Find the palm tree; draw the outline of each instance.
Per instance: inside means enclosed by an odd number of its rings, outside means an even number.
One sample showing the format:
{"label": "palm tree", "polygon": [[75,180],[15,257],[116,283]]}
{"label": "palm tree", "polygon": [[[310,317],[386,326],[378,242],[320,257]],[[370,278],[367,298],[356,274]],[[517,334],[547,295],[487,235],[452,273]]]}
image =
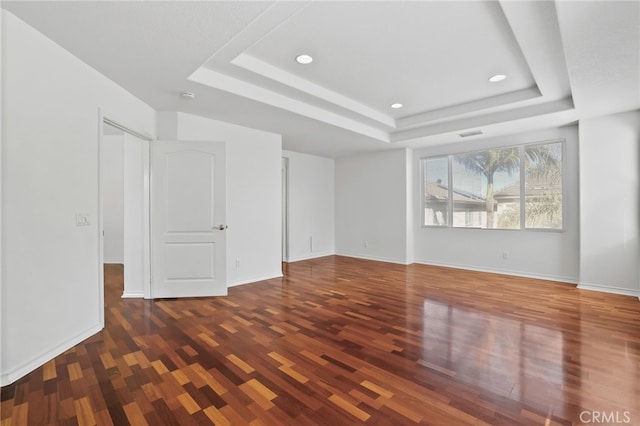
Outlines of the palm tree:
{"label": "palm tree", "polygon": [[465,169],[475,174],[483,174],[487,181],[487,185],[485,201],[487,228],[493,228],[495,223],[494,198],[494,176],[496,172],[506,172],[510,175],[519,170],[520,162],[519,150],[516,148],[507,148],[505,149],[495,149],[479,151],[469,153],[455,156],[456,161],[463,165]]}
{"label": "palm tree", "polygon": [[[487,182],[486,195],[485,199],[487,228],[495,228],[494,176],[498,172],[507,172],[510,177],[514,173],[518,173],[520,169],[520,151],[516,146],[511,148],[506,148],[483,150],[454,156],[455,160],[464,166],[466,170],[475,174],[481,174],[486,178]],[[546,145],[541,145],[525,148],[525,155],[529,161],[544,168],[542,165],[557,161],[556,157],[551,153]]]}

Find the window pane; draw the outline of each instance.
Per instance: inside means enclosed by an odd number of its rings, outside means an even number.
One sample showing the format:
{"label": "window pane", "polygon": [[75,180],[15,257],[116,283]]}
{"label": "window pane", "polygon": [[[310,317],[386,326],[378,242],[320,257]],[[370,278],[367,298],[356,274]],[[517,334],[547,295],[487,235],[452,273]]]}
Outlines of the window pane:
{"label": "window pane", "polygon": [[464,166],[465,157],[477,154],[473,153],[471,154],[455,155],[453,163],[453,227],[484,227],[486,224],[486,204],[483,189],[486,189],[486,179],[480,171],[470,168]]}
{"label": "window pane", "polygon": [[462,227],[503,228],[520,228],[520,215],[519,211],[520,193],[519,173],[520,167],[520,156],[518,148],[501,148],[454,155],[453,176],[453,226]]}
{"label": "window pane", "polygon": [[448,226],[448,200],[449,196],[448,179],[448,157],[423,160],[425,201],[424,206],[424,225],[429,226]]}
{"label": "window pane", "polygon": [[508,148],[499,150],[499,166],[494,176],[494,197],[496,209],[495,227],[502,229],[520,229],[521,196],[520,173],[520,148]]}
{"label": "window pane", "polygon": [[554,229],[563,229],[562,188],[562,142],[553,143],[526,147],[525,155],[525,228]]}

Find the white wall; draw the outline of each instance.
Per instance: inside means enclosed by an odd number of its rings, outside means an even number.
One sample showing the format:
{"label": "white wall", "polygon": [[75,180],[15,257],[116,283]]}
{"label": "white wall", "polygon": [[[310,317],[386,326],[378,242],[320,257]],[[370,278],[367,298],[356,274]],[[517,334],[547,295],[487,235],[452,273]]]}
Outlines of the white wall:
{"label": "white wall", "polygon": [[[281,259],[281,135],[270,133],[183,113],[166,113],[159,113],[158,118],[161,139],[174,139],[188,141],[226,141],[227,169],[227,264],[227,280],[229,286],[242,284],[282,276]],[[176,123],[177,129],[172,128],[171,123]]]}
{"label": "white wall", "polygon": [[585,120],[579,122],[580,146],[580,185],[581,189],[580,212],[580,288],[640,296],[639,243],[639,221],[640,213],[638,207],[640,193],[639,180],[640,158],[640,112],[635,111]]}
{"label": "white wall", "polygon": [[124,166],[123,135],[104,135],[102,141],[101,163],[103,207],[104,247],[104,263],[124,263]]}
{"label": "white wall", "polygon": [[394,262],[403,264],[412,262],[411,248],[408,221],[411,221],[411,204],[407,186],[412,184],[407,179],[407,172],[411,167],[411,151],[403,149],[336,159],[335,195],[336,201],[336,253],[342,255]]}
{"label": "white wall", "polygon": [[335,254],[335,163],[333,159],[289,151],[283,151],[282,155],[288,159],[289,167],[288,234],[289,246],[288,261],[292,262],[300,260]]}
{"label": "white wall", "polygon": [[[578,205],[579,201],[578,168],[578,138],[576,125],[558,128],[491,139],[486,139],[453,145],[423,149],[414,151],[414,189],[415,256],[416,262],[461,268],[535,277],[573,283],[577,283],[579,274],[579,228]],[[425,157],[455,153],[485,148],[559,139],[566,139],[564,176],[565,232],[560,232],[468,229],[460,228],[429,228],[421,226],[420,159]],[[503,250],[510,254],[508,259],[503,259]]]}
{"label": "white wall", "polygon": [[[103,328],[100,250],[101,244],[98,223],[99,193],[98,182],[99,164],[100,108],[112,119],[138,131],[153,134],[155,130],[155,112],[148,106],[6,11],[2,10],[2,207],[2,325],[0,357],[0,383],[10,383]],[[89,226],[75,226],[76,213],[88,214]]]}

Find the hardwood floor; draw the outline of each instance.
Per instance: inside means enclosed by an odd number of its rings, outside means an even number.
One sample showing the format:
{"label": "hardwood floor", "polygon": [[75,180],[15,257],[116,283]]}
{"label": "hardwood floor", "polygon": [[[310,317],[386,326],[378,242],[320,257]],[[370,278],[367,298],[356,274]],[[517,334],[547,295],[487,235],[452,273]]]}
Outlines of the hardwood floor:
{"label": "hardwood floor", "polygon": [[110,265],[105,268],[106,329],[1,391],[1,425],[145,425],[348,425],[359,424],[394,425],[427,424],[441,425],[484,424],[499,425],[640,424],[640,302],[635,298],[578,290],[573,285],[419,265],[404,266],[334,256],[285,265],[286,277],[229,289],[229,297],[151,301],[122,299],[122,267]]}

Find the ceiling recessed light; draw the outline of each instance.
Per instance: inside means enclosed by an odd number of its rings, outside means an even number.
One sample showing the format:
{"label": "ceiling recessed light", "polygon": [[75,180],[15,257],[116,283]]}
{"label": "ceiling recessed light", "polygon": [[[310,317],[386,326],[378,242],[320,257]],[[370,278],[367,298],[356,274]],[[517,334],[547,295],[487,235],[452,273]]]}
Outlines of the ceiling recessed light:
{"label": "ceiling recessed light", "polygon": [[300,54],[295,58],[298,63],[303,64],[310,64],[312,61],[313,63],[313,59],[310,55],[304,54]]}
{"label": "ceiling recessed light", "polygon": [[489,81],[492,82],[498,82],[502,81],[506,79],[506,75],[500,74],[496,74],[489,78]]}
{"label": "ceiling recessed light", "polygon": [[403,107],[403,104],[401,103],[394,103],[389,106],[393,109],[398,109]]}
{"label": "ceiling recessed light", "polygon": [[195,94],[191,92],[183,92],[182,94],[181,92],[181,97],[185,98],[186,99],[191,99],[189,100],[195,99]]}

